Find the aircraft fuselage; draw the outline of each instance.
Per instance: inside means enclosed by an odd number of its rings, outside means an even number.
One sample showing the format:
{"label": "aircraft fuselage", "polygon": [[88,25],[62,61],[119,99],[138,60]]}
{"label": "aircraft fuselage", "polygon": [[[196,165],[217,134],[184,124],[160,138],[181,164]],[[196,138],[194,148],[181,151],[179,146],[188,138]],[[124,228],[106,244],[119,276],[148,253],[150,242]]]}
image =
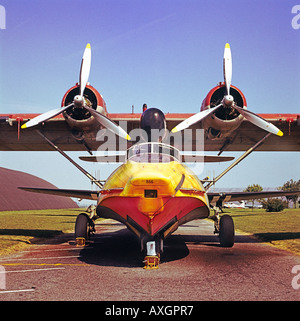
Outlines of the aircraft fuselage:
{"label": "aircraft fuselage", "polygon": [[156,143],[147,143],[136,146],[126,162],[115,170],[106,181],[98,201],[97,212],[99,217],[111,218],[123,223],[140,238],[146,237],[148,239],[158,237],[165,238],[177,229],[181,225],[196,218],[205,218],[209,216],[209,203],[205,191],[201,182],[191,170],[180,162],[172,147],[164,144]]}

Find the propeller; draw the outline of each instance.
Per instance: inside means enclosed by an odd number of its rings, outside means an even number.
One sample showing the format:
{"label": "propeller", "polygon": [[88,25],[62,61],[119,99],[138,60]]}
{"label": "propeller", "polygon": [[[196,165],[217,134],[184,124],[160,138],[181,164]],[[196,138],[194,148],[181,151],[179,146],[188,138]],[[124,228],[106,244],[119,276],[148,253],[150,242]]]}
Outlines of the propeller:
{"label": "propeller", "polygon": [[69,105],[62,108],[59,108],[51,110],[36,117],[27,122],[21,126],[22,129],[29,128],[35,126],[52,118],[63,112],[70,107],[74,106],[74,103],[69,104]]}
{"label": "propeller", "polygon": [[224,81],[226,86],[227,94],[228,95],[230,95],[230,88],[232,76],[232,58],[231,54],[230,45],[227,43],[226,43],[224,51],[223,65]]}
{"label": "propeller", "polygon": [[91,64],[91,47],[89,43],[88,43],[84,51],[81,64],[79,79],[80,94],[75,96],[73,102],[70,104],[61,108],[54,109],[40,115],[30,120],[21,126],[22,130],[23,129],[35,126],[52,118],[62,113],[66,110],[71,107],[78,108],[83,108],[87,109],[96,120],[103,126],[117,135],[125,139],[130,140],[130,136],[119,126],[111,120],[99,112],[87,106],[83,94],[87,84],[90,72]]}
{"label": "propeller", "polygon": [[225,108],[233,108],[237,110],[242,116],[250,122],[259,127],[271,133],[279,136],[283,136],[282,131],[278,129],[275,125],[271,124],[261,117],[250,111],[240,107],[236,105],[234,101],[234,97],[230,94],[230,90],[232,75],[232,58],[230,46],[227,42],[224,50],[223,67],[224,79],[226,90],[226,94],[223,99],[221,103],[217,106],[200,112],[186,119],[173,128],[171,132],[175,133],[182,130],[187,128],[192,125],[206,118],[211,114],[215,112],[222,106]]}
{"label": "propeller", "polygon": [[85,88],[88,81],[89,76],[90,72],[91,64],[91,47],[89,43],[88,43],[85,49],[82,60],[81,64],[80,73],[79,83],[80,85],[80,96],[83,96],[83,93]]}
{"label": "propeller", "polygon": [[202,120],[208,116],[212,113],[216,111],[218,108],[222,106],[222,104],[221,104],[217,106],[209,109],[207,109],[201,112],[197,113],[190,117],[186,119],[180,123],[170,131],[173,133],[175,133],[179,131],[183,130],[196,123]]}
{"label": "propeller", "polygon": [[107,117],[102,114],[99,112],[89,107],[85,106],[85,107],[94,117],[99,123],[112,132],[121,137],[127,140],[131,140],[131,138],[123,128],[119,126]]}

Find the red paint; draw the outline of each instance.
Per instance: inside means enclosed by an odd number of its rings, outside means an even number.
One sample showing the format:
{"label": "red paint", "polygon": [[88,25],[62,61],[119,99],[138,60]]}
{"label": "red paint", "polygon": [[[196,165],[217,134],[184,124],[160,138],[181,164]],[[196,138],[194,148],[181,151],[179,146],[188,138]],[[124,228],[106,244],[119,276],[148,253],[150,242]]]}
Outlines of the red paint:
{"label": "red paint", "polygon": [[[97,106],[102,106],[105,110],[106,114],[107,113],[106,104],[103,98],[99,92],[93,87],[90,85],[86,85],[86,88],[90,89],[94,94],[96,96],[97,102]],[[76,85],[69,89],[65,94],[62,99],[61,106],[61,107],[65,106],[65,101],[68,94],[74,89],[79,88],[79,86],[77,83]]]}
{"label": "red paint", "polygon": [[[217,86],[211,89],[203,101],[201,107],[201,111],[206,109],[205,108],[205,107],[210,106],[210,102],[213,94],[219,89],[223,87],[225,87],[225,83],[219,83]],[[243,102],[243,106],[240,107],[248,106],[247,105],[246,99],[245,97],[241,90],[236,87],[232,85],[231,84],[231,88],[235,89],[241,95]]]}
{"label": "red paint", "polygon": [[158,232],[164,227],[175,217],[179,220],[186,216],[189,213],[196,208],[206,206],[200,199],[193,197],[175,197],[170,199],[170,197],[164,197],[163,200],[164,206],[163,210],[159,213],[152,216],[143,213],[138,210],[139,206],[140,197],[123,197],[115,196],[106,198],[98,205],[104,206],[112,210],[125,220],[127,221],[129,217],[139,226],[144,230],[150,235],[154,235]]}
{"label": "red paint", "polygon": [[[279,114],[263,113],[261,114],[257,114],[261,117],[269,121],[290,121],[294,122],[300,119],[300,114]],[[113,120],[117,120],[131,121],[135,120],[139,121],[142,113],[111,113],[107,116]],[[195,114],[196,113],[165,113],[166,120],[179,120],[177,121],[183,120]],[[28,120],[38,116],[39,114],[32,114],[0,114],[0,117],[6,117],[16,122],[18,117],[20,117],[27,121]],[[52,119],[60,120],[64,120],[64,117],[60,114]]]}

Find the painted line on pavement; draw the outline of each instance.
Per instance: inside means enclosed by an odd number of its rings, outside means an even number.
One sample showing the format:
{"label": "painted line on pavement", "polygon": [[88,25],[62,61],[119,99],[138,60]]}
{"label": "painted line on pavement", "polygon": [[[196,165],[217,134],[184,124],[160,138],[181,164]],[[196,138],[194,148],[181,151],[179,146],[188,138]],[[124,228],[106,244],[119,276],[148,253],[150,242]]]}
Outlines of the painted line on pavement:
{"label": "painted line on pavement", "polygon": [[34,289],[25,289],[21,290],[10,290],[6,291],[6,290],[4,291],[0,290],[0,294],[14,293],[23,292],[31,292],[36,290]]}
{"label": "painted line on pavement", "polygon": [[50,259],[58,259],[75,258],[79,258],[83,256],[80,255],[77,255],[73,256],[66,256],[50,257],[34,258],[24,258],[8,259],[4,259],[0,260],[0,265],[1,263],[1,262],[6,261],[15,261],[22,260],[26,261],[31,260]]}
{"label": "painted line on pavement", "polygon": [[66,268],[63,267],[56,267],[58,268],[53,268],[37,269],[24,270],[20,270],[4,271],[0,271],[0,273],[5,273],[3,274],[10,273],[17,273],[28,272],[45,271],[58,270],[62,270]]}
{"label": "painted line on pavement", "polygon": [[5,263],[0,265],[5,266],[91,266],[88,264],[84,264],[86,263],[80,264],[73,264],[55,263]]}

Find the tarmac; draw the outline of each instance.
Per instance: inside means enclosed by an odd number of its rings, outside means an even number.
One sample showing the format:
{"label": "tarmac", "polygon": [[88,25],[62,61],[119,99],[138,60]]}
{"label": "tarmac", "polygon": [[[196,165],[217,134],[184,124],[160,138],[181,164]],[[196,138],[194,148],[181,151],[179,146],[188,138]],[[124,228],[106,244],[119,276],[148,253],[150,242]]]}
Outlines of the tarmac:
{"label": "tarmac", "polygon": [[299,277],[294,273],[298,264],[300,273],[300,257],[270,245],[259,243],[253,236],[238,234],[233,248],[223,248],[219,246],[218,237],[213,234],[213,223],[207,220],[196,220],[183,225],[172,235],[166,239],[159,270],[144,270],[137,238],[121,224],[110,220],[105,220],[96,225],[97,234],[92,238],[92,242],[84,248],[76,247],[72,241],[75,235],[67,234],[28,246],[25,250],[6,257],[0,257],[0,301],[127,301],[257,301],[300,301],[300,291],[297,287]]}

